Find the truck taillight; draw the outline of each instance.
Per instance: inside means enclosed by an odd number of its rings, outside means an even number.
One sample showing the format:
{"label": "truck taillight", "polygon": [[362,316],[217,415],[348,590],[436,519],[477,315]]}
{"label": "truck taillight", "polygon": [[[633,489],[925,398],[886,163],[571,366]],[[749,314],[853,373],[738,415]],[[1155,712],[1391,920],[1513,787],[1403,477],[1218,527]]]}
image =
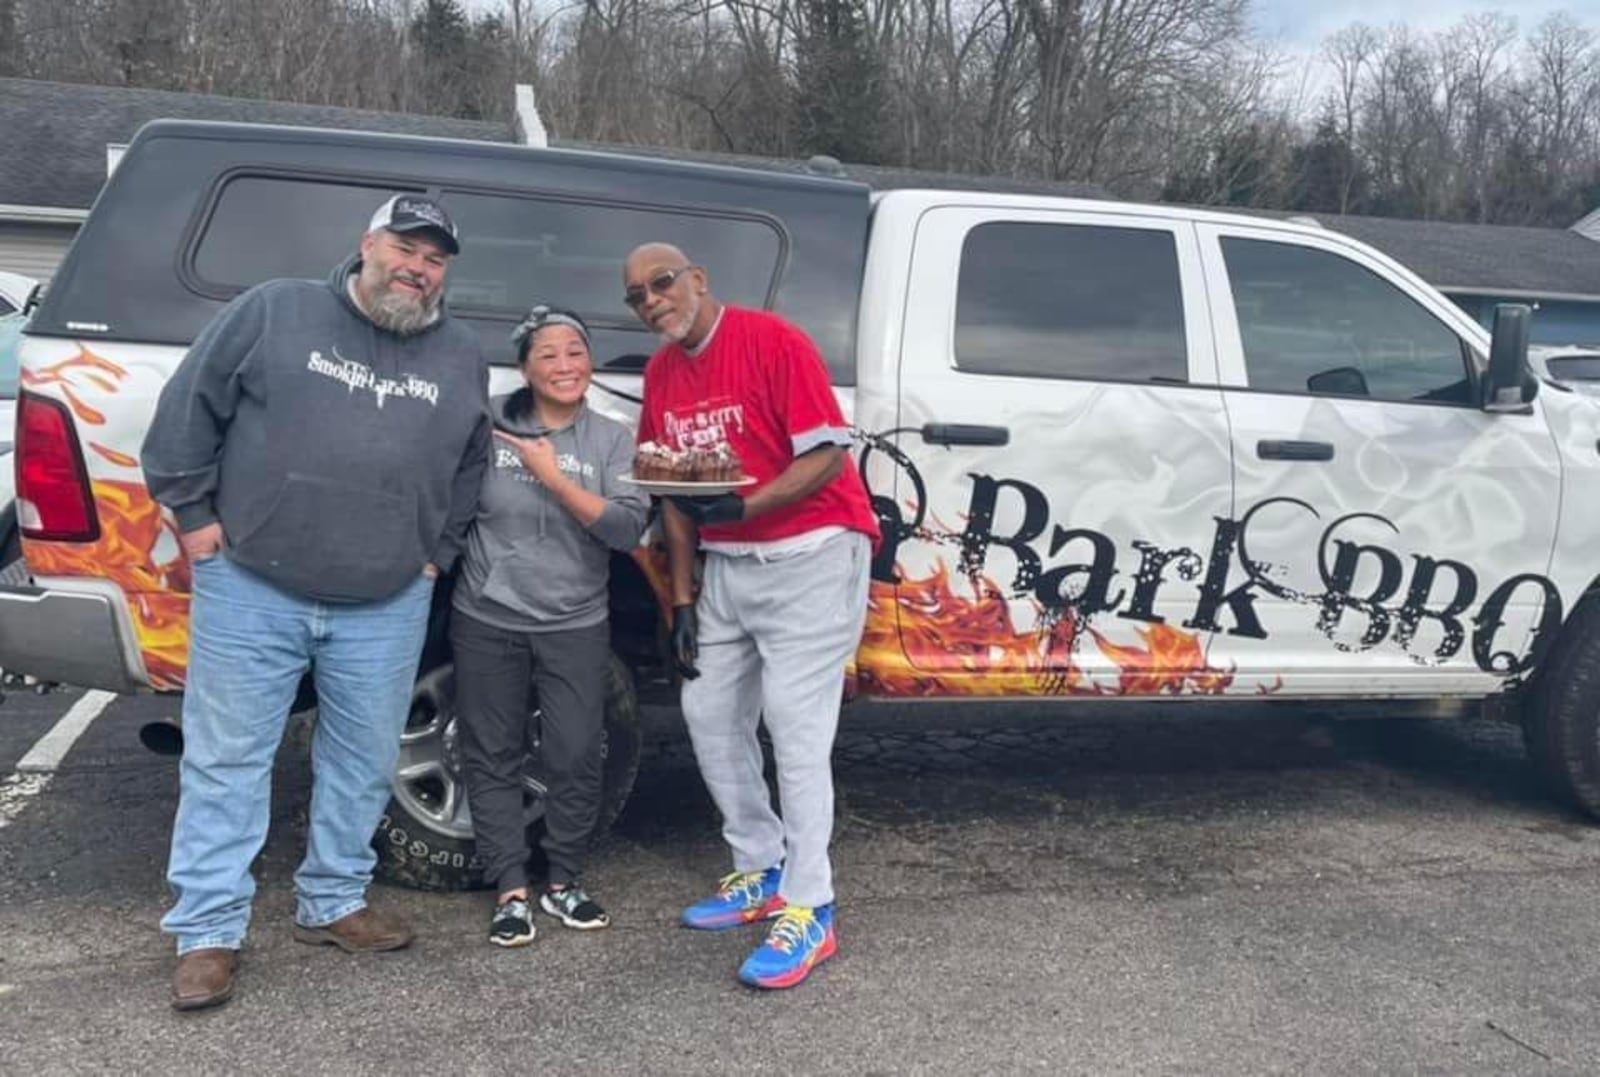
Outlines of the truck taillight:
{"label": "truck taillight", "polygon": [[24,392],[19,394],[16,430],[16,476],[18,521],[23,537],[34,540],[88,542],[98,539],[100,530],[83,455],[67,407],[56,401]]}

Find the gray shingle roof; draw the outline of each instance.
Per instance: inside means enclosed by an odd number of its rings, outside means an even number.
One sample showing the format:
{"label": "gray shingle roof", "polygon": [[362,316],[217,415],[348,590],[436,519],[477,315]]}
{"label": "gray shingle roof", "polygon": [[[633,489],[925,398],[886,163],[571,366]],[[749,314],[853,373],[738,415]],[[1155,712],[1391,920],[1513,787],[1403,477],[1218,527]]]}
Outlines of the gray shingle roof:
{"label": "gray shingle roof", "polygon": [[0,132],[5,144],[0,156],[0,204],[73,208],[90,207],[106,177],[106,144],[127,144],[141,125],[157,118],[171,118],[356,129],[394,133],[494,141],[514,140],[510,124],[476,122],[437,117],[139,89],[72,84],[20,79],[0,79]]}
{"label": "gray shingle roof", "polygon": [[1485,293],[1520,292],[1600,298],[1600,243],[1566,228],[1522,227],[1332,215],[1318,218],[1323,225],[1374,246],[1404,264],[1441,289]]}
{"label": "gray shingle roof", "polygon": [[1569,229],[1475,224],[1349,215],[1300,213],[1227,207],[1206,207],[1277,218],[1313,219],[1324,227],[1362,241],[1397,260],[1441,290],[1486,295],[1526,293],[1547,297],[1564,296],[1600,299],[1600,243]]}

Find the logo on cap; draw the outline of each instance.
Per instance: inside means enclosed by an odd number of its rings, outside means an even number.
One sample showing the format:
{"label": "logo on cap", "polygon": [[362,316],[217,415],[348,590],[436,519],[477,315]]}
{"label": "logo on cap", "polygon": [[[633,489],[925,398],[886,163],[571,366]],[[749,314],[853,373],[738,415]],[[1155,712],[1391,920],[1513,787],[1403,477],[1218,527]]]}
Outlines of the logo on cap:
{"label": "logo on cap", "polygon": [[368,232],[383,229],[398,233],[405,233],[427,228],[438,232],[445,248],[452,254],[459,254],[460,247],[456,226],[441,205],[431,199],[415,195],[396,195],[379,207],[370,222]]}

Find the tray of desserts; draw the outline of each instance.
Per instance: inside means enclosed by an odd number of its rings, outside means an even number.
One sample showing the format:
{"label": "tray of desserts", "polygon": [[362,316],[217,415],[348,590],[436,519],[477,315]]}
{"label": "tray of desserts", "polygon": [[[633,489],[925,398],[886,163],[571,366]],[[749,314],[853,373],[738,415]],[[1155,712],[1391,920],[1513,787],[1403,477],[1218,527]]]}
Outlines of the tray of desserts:
{"label": "tray of desserts", "polygon": [[711,496],[732,491],[755,484],[757,480],[753,475],[730,481],[682,481],[641,479],[634,476],[622,476],[622,480],[640,487],[653,494],[683,496]]}
{"label": "tray of desserts", "polygon": [[728,492],[755,484],[757,478],[744,474],[739,457],[726,445],[708,449],[695,448],[675,450],[652,441],[641,444],[636,451],[632,473],[621,478],[626,481],[659,495],[708,496]]}

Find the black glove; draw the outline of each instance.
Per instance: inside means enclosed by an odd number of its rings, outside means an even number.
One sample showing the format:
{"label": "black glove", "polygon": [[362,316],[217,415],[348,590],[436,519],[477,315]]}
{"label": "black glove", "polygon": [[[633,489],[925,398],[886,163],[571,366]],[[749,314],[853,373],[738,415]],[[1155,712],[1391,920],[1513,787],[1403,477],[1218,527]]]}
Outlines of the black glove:
{"label": "black glove", "polygon": [[709,496],[673,496],[668,499],[698,526],[730,523],[743,519],[745,510],[745,500],[732,492]]}
{"label": "black glove", "polygon": [[698,657],[698,620],[695,606],[691,604],[675,605],[673,612],[670,646],[673,665],[678,674],[685,679],[696,679],[700,674],[695,663]]}

